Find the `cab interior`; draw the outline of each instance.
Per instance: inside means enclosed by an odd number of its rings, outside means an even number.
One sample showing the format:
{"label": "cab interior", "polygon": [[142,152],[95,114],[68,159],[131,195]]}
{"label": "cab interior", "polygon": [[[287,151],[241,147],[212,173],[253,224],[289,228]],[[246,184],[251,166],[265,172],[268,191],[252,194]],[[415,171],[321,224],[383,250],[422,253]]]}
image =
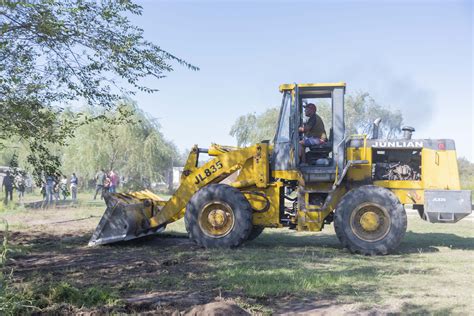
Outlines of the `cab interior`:
{"label": "cab interior", "polygon": [[[333,137],[334,139],[333,129],[332,91],[313,87],[309,88],[300,88],[299,93],[299,110],[298,108],[300,126],[306,123],[309,118],[305,116],[305,112],[304,107],[308,104],[315,104],[317,110],[316,114],[320,116],[324,125],[326,133],[327,141],[323,144],[304,147],[305,163],[300,162],[300,165],[304,165],[324,167],[328,167],[333,166]],[[299,133],[298,137],[301,141],[304,137],[304,133]]]}

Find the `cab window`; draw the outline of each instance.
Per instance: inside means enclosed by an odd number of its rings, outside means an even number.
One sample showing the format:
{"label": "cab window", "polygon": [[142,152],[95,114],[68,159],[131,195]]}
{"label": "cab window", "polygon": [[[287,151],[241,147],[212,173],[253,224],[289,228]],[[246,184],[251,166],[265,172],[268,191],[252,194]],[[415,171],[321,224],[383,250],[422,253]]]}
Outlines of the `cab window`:
{"label": "cab window", "polygon": [[281,112],[280,111],[279,125],[278,123],[279,128],[275,139],[275,143],[285,143],[290,141],[290,117],[291,103],[292,97],[290,91],[285,91],[283,98]]}

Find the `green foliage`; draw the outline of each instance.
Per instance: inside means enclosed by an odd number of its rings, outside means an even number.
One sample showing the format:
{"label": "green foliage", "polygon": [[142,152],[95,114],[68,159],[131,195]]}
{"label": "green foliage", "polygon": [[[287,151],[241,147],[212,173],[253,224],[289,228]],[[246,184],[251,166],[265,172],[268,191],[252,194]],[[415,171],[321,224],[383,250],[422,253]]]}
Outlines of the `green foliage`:
{"label": "green foliage", "polygon": [[[236,122],[232,126],[229,134],[237,139],[237,145],[242,146],[253,143],[255,138],[254,136],[257,131],[254,127],[256,123],[257,117],[255,113],[251,113],[249,114],[243,115],[237,118]],[[275,116],[272,120],[270,125],[276,127],[276,123],[279,116]]]}
{"label": "green foliage", "polygon": [[279,108],[270,108],[261,114],[257,115],[253,113],[245,115],[239,117],[231,128],[230,135],[236,137],[238,146],[240,146],[265,140],[272,140],[276,131],[279,112]]}
{"label": "green foliage", "polygon": [[89,288],[85,290],[73,286],[67,282],[61,282],[58,284],[48,286],[38,292],[38,296],[39,300],[45,302],[49,305],[56,303],[67,303],[79,307],[90,307],[111,304],[118,300],[118,294],[111,289],[94,287]]}
{"label": "green foliage", "polygon": [[[97,120],[87,125],[79,127],[75,133],[76,136],[69,141],[67,146],[63,151],[62,157],[63,171],[67,174],[74,172],[84,179],[93,179],[99,169],[113,170],[118,171],[119,175],[127,177],[131,183],[136,186],[129,189],[141,187],[148,182],[162,180],[170,167],[173,157],[178,155],[176,147],[170,142],[166,140],[160,131],[160,127],[156,120],[150,117],[131,102],[120,103],[117,111],[108,111],[100,114],[112,120]],[[113,122],[117,120],[123,120],[122,124],[118,125]]]}
{"label": "green foliage", "polygon": [[5,315],[17,315],[24,308],[30,305],[31,301],[26,298],[25,295],[14,286],[13,275],[13,270],[7,268],[6,266],[8,255],[11,251],[8,240],[9,236],[8,223],[5,219],[1,219],[3,226],[2,235],[3,239],[0,248],[0,314]]}
{"label": "green foliage", "polygon": [[327,295],[335,293],[342,294],[348,294],[354,291],[352,285],[362,282],[373,282],[376,275],[376,268],[368,269],[362,273],[355,273],[351,271],[329,271],[323,272],[319,270],[296,265],[297,268],[293,267],[285,266],[263,268],[254,266],[252,270],[248,269],[248,264],[243,265],[236,265],[230,268],[226,267],[218,271],[216,276],[226,288],[232,290],[241,289],[245,289],[245,294],[252,297],[282,296],[286,294],[297,293],[318,293]]}
{"label": "green foliage", "polygon": [[152,92],[157,91],[140,83],[143,78],[162,78],[173,69],[173,62],[195,70],[199,69],[144,39],[143,30],[131,24],[128,16],[141,14],[142,8],[129,0],[119,1],[103,1],[83,0],[61,1],[41,0],[36,1],[4,1],[0,9],[0,105],[0,146],[11,145],[10,141],[20,139],[29,150],[25,159],[34,167],[34,173],[39,180],[42,171],[52,175],[60,164],[60,159],[51,149],[56,145],[64,145],[78,127],[96,120],[97,115],[85,116],[73,112],[63,115],[65,107],[75,102],[84,102],[91,107],[113,110],[123,95],[132,95],[139,91]]}
{"label": "green foliage", "polygon": [[474,163],[470,162],[470,161],[463,157],[459,157],[461,158],[458,158],[458,166],[460,177],[461,186],[463,189],[467,189],[474,190]]}
{"label": "green foliage", "polygon": [[16,315],[44,311],[58,304],[67,304],[79,308],[84,308],[101,307],[107,305],[113,305],[118,306],[120,302],[118,293],[113,289],[106,287],[98,287],[96,286],[84,289],[76,287],[67,282],[51,283],[35,285],[31,287],[20,286],[16,287],[12,284],[9,284],[6,292],[2,294],[4,298],[0,298],[0,313],[8,315]]}
{"label": "green foliage", "polygon": [[[104,119],[94,121],[89,124],[79,127],[75,133],[75,137],[70,140],[67,147],[63,149],[62,160],[64,174],[70,174],[74,172],[84,179],[93,179],[99,169],[113,170],[118,171],[119,175],[127,177],[132,186],[130,189],[141,187],[148,182],[162,180],[171,165],[172,158],[177,155],[177,150],[173,144],[165,139],[160,130],[159,124],[152,118],[142,111],[133,102],[129,101],[120,104],[116,111],[108,111],[101,113]],[[119,126],[115,121],[123,121]],[[93,110],[88,109],[86,114]]]}
{"label": "green foliage", "polygon": [[[89,107],[76,115],[83,116],[94,116],[98,118],[89,123],[76,127],[74,134],[67,142],[65,146],[50,144],[49,150],[57,157],[62,166],[60,170],[62,174],[70,175],[74,172],[80,177],[81,185],[94,178],[98,170],[102,169],[109,170],[113,169],[121,176],[125,176],[128,180],[127,189],[140,189],[149,186],[152,181],[163,181],[172,164],[177,165],[181,162],[178,151],[174,144],[164,138],[157,121],[139,109],[137,105],[129,100],[120,102],[115,110],[100,110]],[[28,170],[28,160],[29,146],[17,139],[8,143],[16,145],[0,152],[0,165],[7,165],[12,166],[12,162],[31,172],[35,170]],[[68,111],[61,114],[59,118],[72,114]]]}
{"label": "green foliage", "polygon": [[2,235],[3,239],[1,244],[0,247],[0,280],[4,279],[3,278],[3,269],[5,265],[9,249],[8,244],[8,234],[9,236],[8,227],[8,222],[4,219],[0,219],[3,225]]}
{"label": "green foliage", "polygon": [[396,138],[401,131],[401,127],[403,123],[403,118],[402,113],[398,110],[393,110],[388,107],[379,104],[367,93],[358,93],[355,95],[347,95],[345,102],[346,132],[348,135],[355,134],[366,134],[371,135],[372,131],[372,125],[375,119],[380,118],[382,119],[379,130],[379,138]]}
{"label": "green foliage", "polygon": [[[403,121],[403,117],[400,111],[391,109],[376,103],[374,99],[367,93],[356,93],[358,94],[346,96],[345,105],[345,115],[346,135],[359,134],[372,134],[372,122],[377,118],[381,118],[382,122],[379,129],[379,137],[393,138],[399,135]],[[271,108],[260,114],[252,113],[240,116],[235,122],[231,128],[230,135],[237,139],[238,146],[248,145],[266,139],[272,140],[276,131],[279,112],[279,108]],[[332,123],[331,105],[324,100],[319,101],[321,102],[316,102],[317,112],[322,118],[328,134]]]}

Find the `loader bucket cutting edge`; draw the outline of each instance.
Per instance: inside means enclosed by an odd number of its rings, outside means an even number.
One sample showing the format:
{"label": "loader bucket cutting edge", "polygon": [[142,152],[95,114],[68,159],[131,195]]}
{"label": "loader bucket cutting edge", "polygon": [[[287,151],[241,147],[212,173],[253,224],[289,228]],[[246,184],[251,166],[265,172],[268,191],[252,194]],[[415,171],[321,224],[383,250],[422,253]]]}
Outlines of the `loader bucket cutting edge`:
{"label": "loader bucket cutting edge", "polygon": [[155,202],[162,202],[161,200],[157,200],[157,196],[146,191],[127,194],[111,194],[106,197],[106,201],[107,207],[87,246],[94,246],[129,240],[158,233],[163,231],[165,227],[161,226],[153,228],[149,227],[149,213],[147,216],[147,211],[145,205],[144,200]]}

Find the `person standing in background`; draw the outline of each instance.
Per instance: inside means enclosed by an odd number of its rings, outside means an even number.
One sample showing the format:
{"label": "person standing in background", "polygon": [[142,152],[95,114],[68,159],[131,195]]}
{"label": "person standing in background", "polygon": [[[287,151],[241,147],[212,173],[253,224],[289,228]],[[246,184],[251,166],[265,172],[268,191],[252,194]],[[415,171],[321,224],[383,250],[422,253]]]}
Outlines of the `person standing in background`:
{"label": "person standing in background", "polygon": [[22,174],[18,174],[15,178],[15,185],[17,189],[18,193],[18,198],[20,203],[23,202],[25,190],[26,185],[24,176]]}
{"label": "person standing in background", "polygon": [[110,179],[108,175],[108,172],[105,177],[103,188],[103,195],[105,195],[105,193],[108,193],[110,188],[111,183]]}
{"label": "person standing in background", "polygon": [[60,177],[57,173],[53,178],[53,193],[55,201],[58,201],[60,198]]}
{"label": "person standing in background", "polygon": [[12,200],[13,192],[14,180],[9,171],[7,171],[5,176],[3,179],[2,186],[5,190],[5,195],[4,204],[6,205],[8,204],[8,200],[9,198],[11,202]]}
{"label": "person standing in background", "polygon": [[70,188],[72,196],[72,200],[75,201],[77,200],[77,195],[78,179],[75,173],[73,173],[70,180]]}
{"label": "person standing in background", "polygon": [[94,201],[95,200],[98,193],[100,192],[101,194],[101,198],[103,198],[104,184],[106,180],[106,174],[103,168],[96,174],[95,178],[96,180],[96,189],[94,197]]}
{"label": "person standing in background", "polygon": [[46,200],[47,204],[51,204],[53,201],[54,188],[55,182],[53,176],[49,175],[46,178],[45,182],[45,186]]}
{"label": "person standing in background", "polygon": [[112,169],[109,174],[110,183],[109,192],[112,193],[116,193],[116,189],[118,182],[118,176]]}
{"label": "person standing in background", "polygon": [[61,193],[63,197],[63,200],[66,200],[68,194],[67,185],[68,184],[67,177],[64,175],[60,181],[60,186],[59,186]]}

